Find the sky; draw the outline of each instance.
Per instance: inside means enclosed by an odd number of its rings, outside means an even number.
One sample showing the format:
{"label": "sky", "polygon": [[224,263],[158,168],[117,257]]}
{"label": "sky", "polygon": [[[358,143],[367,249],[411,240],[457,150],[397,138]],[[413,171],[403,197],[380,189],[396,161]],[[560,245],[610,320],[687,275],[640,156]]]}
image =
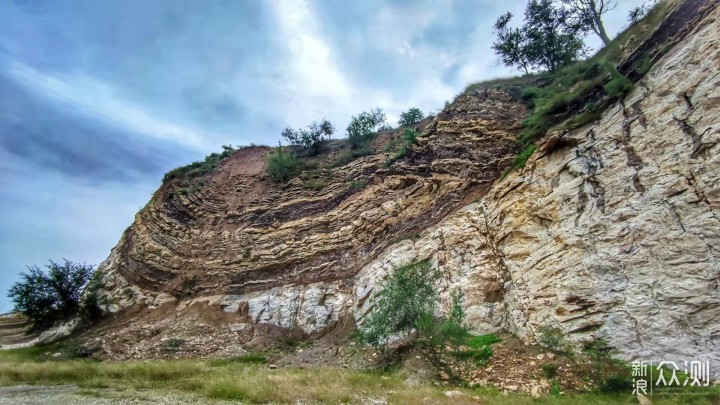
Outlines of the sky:
{"label": "sky", "polygon": [[[384,110],[393,125],[401,112],[415,106],[427,113],[437,111],[470,83],[519,73],[500,65],[491,48],[494,19],[508,10],[521,17],[526,0],[375,0],[353,1],[331,0],[64,0],[7,0],[0,3],[0,313],[12,310],[12,304],[5,294],[27,265],[44,265],[51,259],[98,264],[104,260],[141,207],[145,205],[167,171],[221,150],[221,145],[276,144],[283,126],[301,127],[321,118],[332,121],[341,137],[351,116],[378,106]],[[618,7],[604,18],[609,35],[615,36],[626,23],[627,11],[644,0],[620,0]],[[596,48],[599,40],[589,36],[586,44]]]}

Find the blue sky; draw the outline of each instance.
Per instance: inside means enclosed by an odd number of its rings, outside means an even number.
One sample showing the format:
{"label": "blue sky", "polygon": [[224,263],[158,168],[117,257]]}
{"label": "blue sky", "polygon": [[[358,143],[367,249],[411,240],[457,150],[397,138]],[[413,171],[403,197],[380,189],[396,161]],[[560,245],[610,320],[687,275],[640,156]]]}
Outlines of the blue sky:
{"label": "blue sky", "polygon": [[[0,313],[11,310],[11,304],[4,294],[26,266],[64,258],[96,264],[105,259],[139,208],[148,201],[166,171],[219,150],[222,144],[276,144],[283,126],[302,126],[325,117],[342,131],[353,114],[378,106],[384,109],[393,123],[404,109],[416,106],[426,112],[435,111],[472,82],[516,73],[501,66],[491,51],[493,21],[507,9],[521,17],[525,0],[488,1],[476,0],[313,1],[295,0],[107,0],[17,0],[0,2],[0,271]],[[616,34],[625,23],[626,12],[643,0],[625,0],[605,18],[609,33]],[[597,41],[590,37],[587,44],[597,46]]]}

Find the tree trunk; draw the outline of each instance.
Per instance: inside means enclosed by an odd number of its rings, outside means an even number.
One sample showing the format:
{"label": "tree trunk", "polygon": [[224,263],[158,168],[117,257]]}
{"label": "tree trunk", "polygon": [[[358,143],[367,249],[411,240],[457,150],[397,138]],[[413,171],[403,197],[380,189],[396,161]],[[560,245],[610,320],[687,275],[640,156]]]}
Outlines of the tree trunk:
{"label": "tree trunk", "polygon": [[600,13],[596,10],[594,2],[593,2],[591,10],[594,24],[596,29],[596,32],[603,42],[606,47],[610,43],[610,39],[607,34],[604,26],[602,20]]}

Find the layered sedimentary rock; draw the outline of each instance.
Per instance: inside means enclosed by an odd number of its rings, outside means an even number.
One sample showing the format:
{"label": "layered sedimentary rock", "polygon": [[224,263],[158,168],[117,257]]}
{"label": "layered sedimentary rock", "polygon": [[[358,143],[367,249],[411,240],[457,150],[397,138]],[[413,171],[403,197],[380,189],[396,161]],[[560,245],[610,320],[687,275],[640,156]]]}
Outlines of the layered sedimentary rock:
{"label": "layered sedimentary rock", "polygon": [[294,284],[347,280],[391,244],[435,224],[489,186],[516,153],[516,135],[527,108],[501,90],[484,90],[467,95],[436,117],[424,133],[430,134],[411,147],[402,163],[386,164],[393,151],[362,157],[342,166],[324,169],[325,185],[319,189],[309,188],[297,177],[286,184],[274,184],[265,173],[265,157],[270,148],[253,147],[240,150],[220,166],[217,171],[196,181],[193,191],[179,193],[177,183],[164,184],[140,213],[106,262],[99,266],[105,289],[112,292],[111,308],[121,308],[136,302],[140,295],[155,303],[212,294],[238,294]]}
{"label": "layered sedimentary rock", "polygon": [[[179,312],[197,302],[238,316],[238,330],[265,324],[317,334],[343,320],[362,322],[383,279],[395,267],[427,259],[446,274],[440,286],[445,293],[458,286],[464,290],[468,322],[476,332],[507,330],[530,342],[544,325],[561,329],[571,342],[584,343],[603,337],[626,358],[680,361],[694,359],[720,361],[720,262],[720,156],[720,37],[717,8],[653,67],[626,98],[610,107],[598,122],[568,133],[549,133],[524,169],[496,182],[497,175],[515,153],[513,140],[526,110],[500,90],[481,90],[463,95],[432,122],[407,157],[386,169],[384,153],[365,157],[336,170],[348,177],[331,181],[323,190],[312,192],[292,183],[283,188],[270,185],[263,175],[262,154],[254,150],[241,151],[212,175],[198,193],[169,201],[166,188],[159,191],[101,268],[110,310],[139,305],[175,305]],[[346,178],[366,183],[362,191],[352,187]]]}

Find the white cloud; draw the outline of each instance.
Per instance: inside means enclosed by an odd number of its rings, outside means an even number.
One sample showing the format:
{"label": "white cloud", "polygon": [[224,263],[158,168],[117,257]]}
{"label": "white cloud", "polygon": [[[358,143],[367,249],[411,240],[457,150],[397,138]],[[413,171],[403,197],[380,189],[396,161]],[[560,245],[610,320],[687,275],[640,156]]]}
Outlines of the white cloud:
{"label": "white cloud", "polygon": [[203,141],[209,136],[219,139],[226,139],[231,137],[221,134],[209,134],[201,130],[159,117],[149,112],[145,106],[137,105],[125,99],[120,95],[120,91],[109,84],[83,73],[56,75],[47,74],[18,61],[10,59],[5,65],[6,74],[18,83],[42,97],[64,104],[72,108],[74,112],[147,137],[173,141],[192,148],[203,150],[207,147]]}

